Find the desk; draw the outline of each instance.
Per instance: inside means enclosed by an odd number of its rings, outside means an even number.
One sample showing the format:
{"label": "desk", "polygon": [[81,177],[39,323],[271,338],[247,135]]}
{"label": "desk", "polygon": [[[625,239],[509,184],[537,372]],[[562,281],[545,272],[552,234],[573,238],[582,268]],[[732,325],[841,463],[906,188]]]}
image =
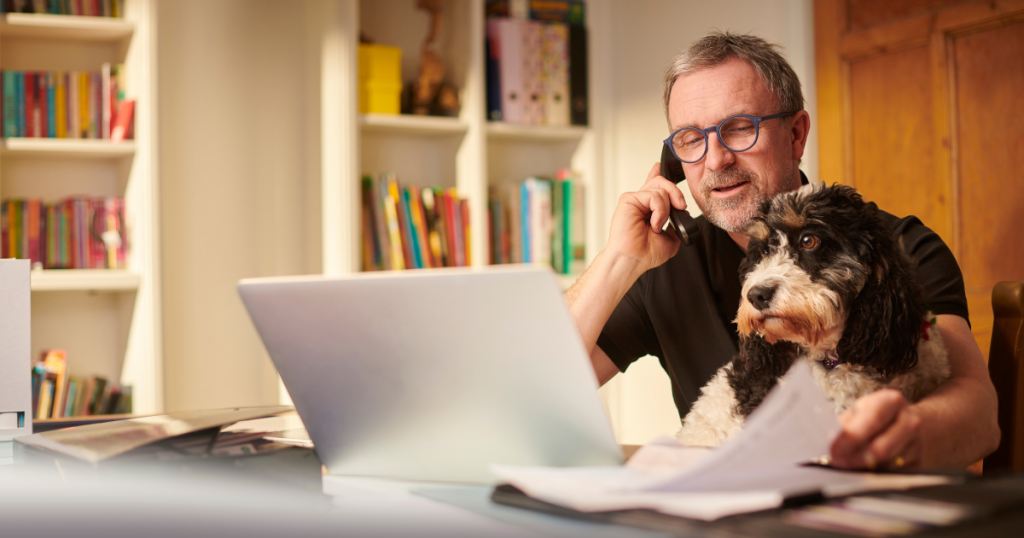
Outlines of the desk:
{"label": "desk", "polygon": [[[330,477],[323,481],[320,463],[312,450],[295,448],[266,455],[240,458],[214,458],[153,464],[125,463],[118,466],[74,464],[38,456],[20,465],[0,467],[0,536],[70,536],[86,538],[209,536],[297,538],[315,536],[531,538],[535,537],[584,538],[692,536],[838,536],[784,525],[775,511],[733,517],[714,523],[658,518],[643,513],[621,514],[618,521],[649,526],[651,530],[573,520],[489,503],[490,488],[370,479]],[[1024,511],[1019,510],[995,520],[943,531],[943,536],[1019,536],[1024,524]],[[1024,475],[1006,486],[1024,491]]]}

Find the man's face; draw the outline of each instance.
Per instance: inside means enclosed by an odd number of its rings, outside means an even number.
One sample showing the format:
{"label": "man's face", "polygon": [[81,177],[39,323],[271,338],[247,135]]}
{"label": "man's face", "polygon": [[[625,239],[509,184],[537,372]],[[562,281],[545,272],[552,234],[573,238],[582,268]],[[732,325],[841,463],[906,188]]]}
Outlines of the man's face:
{"label": "man's face", "polygon": [[[757,143],[746,152],[734,153],[724,147],[714,132],[709,134],[707,154],[700,162],[683,165],[692,195],[708,220],[720,228],[732,232],[742,232],[749,224],[762,202],[779,193],[799,188],[798,160],[803,148],[802,140],[796,145],[790,127],[796,116],[770,120],[761,124]],[[750,64],[745,61],[733,58],[718,66],[683,75],[677,79],[671,91],[668,112],[672,131],[685,127],[708,128],[735,114],[765,116],[780,112],[775,97]]]}

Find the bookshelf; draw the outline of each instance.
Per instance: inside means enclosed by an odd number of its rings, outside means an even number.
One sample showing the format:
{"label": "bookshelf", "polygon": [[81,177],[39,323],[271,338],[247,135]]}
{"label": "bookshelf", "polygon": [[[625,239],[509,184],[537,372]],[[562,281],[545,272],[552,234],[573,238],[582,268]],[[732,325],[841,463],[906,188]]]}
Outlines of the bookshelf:
{"label": "bookshelf", "polygon": [[104,140],[78,139],[8,138],[0,146],[0,199],[35,197],[49,203],[71,195],[124,196],[128,247],[126,269],[32,270],[32,359],[47,347],[67,349],[70,373],[83,376],[102,375],[114,382],[133,386],[134,414],[147,414],[163,411],[162,381],[157,166],[155,0],[124,0],[124,19],[11,13],[0,18],[0,68],[12,70],[98,71],[104,62],[126,64],[128,98],[136,98],[134,140],[115,144]]}
{"label": "bookshelf", "polygon": [[[557,169],[569,167],[581,173],[585,189],[587,256],[593,258],[603,237],[601,164],[597,147],[600,141],[592,91],[590,127],[557,127],[516,125],[486,120],[485,31],[484,0],[447,0],[437,47],[448,72],[447,78],[459,88],[461,107],[458,118],[407,116],[361,115],[358,110],[358,42],[361,33],[377,43],[398,46],[402,49],[402,79],[415,78],[421,41],[427,36],[428,14],[416,10],[412,0],[325,0],[318,3],[319,15],[310,19],[312,35],[320,35],[320,155],[322,206],[322,265],[324,274],[342,274],[361,270],[360,180],[363,174],[395,172],[402,185],[456,187],[461,197],[469,200],[471,266],[488,264],[488,188],[522,180],[532,175],[551,176]],[[594,65],[599,61],[590,38],[590,85],[593,89]],[[563,286],[571,285],[578,274],[562,277]],[[588,27],[593,27],[594,12],[588,3]]]}

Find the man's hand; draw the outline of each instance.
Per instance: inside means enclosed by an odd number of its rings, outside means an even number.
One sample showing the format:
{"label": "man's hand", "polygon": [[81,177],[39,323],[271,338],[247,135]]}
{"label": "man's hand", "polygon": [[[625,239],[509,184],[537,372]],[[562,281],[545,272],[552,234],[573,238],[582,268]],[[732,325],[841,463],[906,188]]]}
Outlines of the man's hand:
{"label": "man's hand", "polygon": [[984,360],[965,319],[957,315],[939,314],[936,324],[948,352],[950,367],[950,378],[918,402],[909,404],[898,391],[888,389],[869,394],[858,399],[852,409],[840,415],[842,431],[833,442],[831,449],[832,464],[846,468],[910,468],[941,469],[964,468],[989,454],[998,447],[1000,435],[997,419],[997,398]]}
{"label": "man's hand", "polygon": [[612,219],[606,253],[631,258],[639,264],[638,274],[662,264],[676,254],[680,246],[680,241],[677,235],[671,232],[663,233],[662,229],[668,220],[671,208],[686,209],[686,200],[677,186],[660,175],[660,164],[655,164],[650,171],[644,184],[639,191],[623,193],[620,197]]}
{"label": "man's hand", "polygon": [[833,442],[831,449],[832,464],[840,468],[863,469],[885,468],[889,469],[916,468],[921,464],[921,442],[919,434],[922,420],[916,409],[908,403],[898,390],[884,389],[859,398],[852,407],[838,416],[843,429]]}
{"label": "man's hand", "polygon": [[644,184],[639,191],[626,193],[621,196],[612,218],[608,244],[564,296],[576,323],[585,347],[589,354],[598,380],[602,384],[618,372],[618,368],[596,344],[601,331],[619,302],[638,278],[646,271],[664,263],[678,252],[681,241],[674,232],[662,233],[662,228],[669,219],[670,208],[685,209],[686,203],[682,193],[677,186],[660,175],[660,164],[655,164],[650,171]]}

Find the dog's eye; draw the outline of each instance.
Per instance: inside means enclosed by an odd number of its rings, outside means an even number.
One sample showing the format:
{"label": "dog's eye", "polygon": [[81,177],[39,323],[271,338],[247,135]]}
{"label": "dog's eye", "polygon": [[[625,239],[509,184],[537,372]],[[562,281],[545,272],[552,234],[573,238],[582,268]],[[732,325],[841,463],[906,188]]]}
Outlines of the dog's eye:
{"label": "dog's eye", "polygon": [[801,237],[800,243],[803,248],[808,250],[813,249],[820,244],[820,240],[815,236],[808,234]]}
{"label": "dog's eye", "polygon": [[767,257],[769,254],[769,250],[767,246],[761,248],[761,255],[765,257]]}

